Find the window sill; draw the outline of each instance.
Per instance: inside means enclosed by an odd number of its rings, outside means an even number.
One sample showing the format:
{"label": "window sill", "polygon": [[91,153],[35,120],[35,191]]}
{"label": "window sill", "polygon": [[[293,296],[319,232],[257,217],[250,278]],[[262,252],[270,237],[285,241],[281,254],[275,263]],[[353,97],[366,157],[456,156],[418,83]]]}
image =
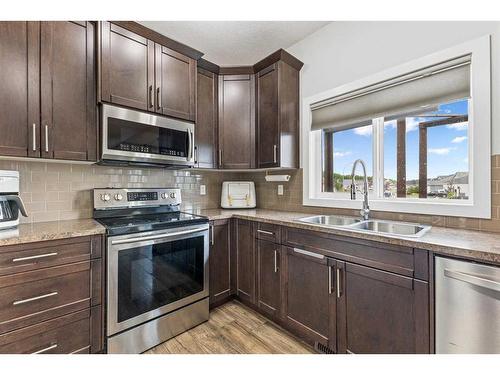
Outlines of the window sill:
{"label": "window sill", "polygon": [[[489,202],[482,207],[469,202],[461,201],[462,203],[454,201],[421,201],[417,199],[411,200],[391,200],[369,199],[369,205],[371,210],[376,211],[415,214],[433,215],[476,218],[491,219],[491,207]],[[303,206],[309,206],[335,208],[361,209],[362,205],[362,200],[355,200],[335,198],[311,198],[304,195],[303,200]]]}

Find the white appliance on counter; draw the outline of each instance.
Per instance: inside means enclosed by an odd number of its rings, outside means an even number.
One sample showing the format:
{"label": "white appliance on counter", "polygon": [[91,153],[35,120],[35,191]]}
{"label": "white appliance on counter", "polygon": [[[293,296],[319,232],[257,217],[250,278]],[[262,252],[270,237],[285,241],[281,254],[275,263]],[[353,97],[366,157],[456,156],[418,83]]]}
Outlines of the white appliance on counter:
{"label": "white appliance on counter", "polygon": [[28,216],[25,207],[19,194],[19,171],[2,170],[0,173],[0,230],[16,228],[19,223],[19,213],[26,217]]}
{"label": "white appliance on counter", "polygon": [[256,199],[255,186],[253,181],[224,181],[222,185],[221,202],[221,207],[229,209],[234,208],[256,208]]}

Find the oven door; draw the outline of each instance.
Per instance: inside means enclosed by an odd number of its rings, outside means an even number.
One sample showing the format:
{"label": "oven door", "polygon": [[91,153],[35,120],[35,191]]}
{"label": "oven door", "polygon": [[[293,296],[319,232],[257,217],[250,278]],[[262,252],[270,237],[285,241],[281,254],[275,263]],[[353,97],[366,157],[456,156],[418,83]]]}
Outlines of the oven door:
{"label": "oven door", "polygon": [[107,269],[108,273],[107,292],[107,335],[109,336],[204,298],[208,296],[208,223],[158,231],[109,237],[107,243]]}
{"label": "oven door", "polygon": [[169,164],[185,166],[194,166],[194,124],[187,122],[145,113],[104,104],[102,108],[102,149],[101,160],[106,161],[119,161],[158,164]]}

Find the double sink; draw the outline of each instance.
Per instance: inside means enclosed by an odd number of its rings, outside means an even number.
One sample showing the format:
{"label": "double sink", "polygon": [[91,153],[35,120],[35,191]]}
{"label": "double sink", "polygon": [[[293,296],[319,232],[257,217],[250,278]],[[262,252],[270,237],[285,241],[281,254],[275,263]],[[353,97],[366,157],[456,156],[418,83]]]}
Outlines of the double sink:
{"label": "double sink", "polygon": [[302,222],[335,228],[343,228],[356,231],[402,237],[422,237],[427,231],[431,229],[431,226],[409,223],[370,219],[368,220],[363,220],[351,217],[332,215],[319,215],[297,219],[297,220]]}

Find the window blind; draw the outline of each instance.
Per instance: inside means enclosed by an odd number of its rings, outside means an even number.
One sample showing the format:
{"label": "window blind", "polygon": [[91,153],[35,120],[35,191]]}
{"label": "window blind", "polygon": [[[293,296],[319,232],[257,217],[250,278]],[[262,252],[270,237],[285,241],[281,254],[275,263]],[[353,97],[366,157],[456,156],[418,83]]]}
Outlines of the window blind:
{"label": "window blind", "polygon": [[370,123],[372,118],[393,116],[402,113],[414,111],[420,107],[434,106],[438,104],[470,97],[470,71],[471,55],[461,57],[415,71],[313,104],[311,108],[312,112],[312,121],[311,130],[328,129],[336,131],[353,127],[353,124],[365,124]]}

